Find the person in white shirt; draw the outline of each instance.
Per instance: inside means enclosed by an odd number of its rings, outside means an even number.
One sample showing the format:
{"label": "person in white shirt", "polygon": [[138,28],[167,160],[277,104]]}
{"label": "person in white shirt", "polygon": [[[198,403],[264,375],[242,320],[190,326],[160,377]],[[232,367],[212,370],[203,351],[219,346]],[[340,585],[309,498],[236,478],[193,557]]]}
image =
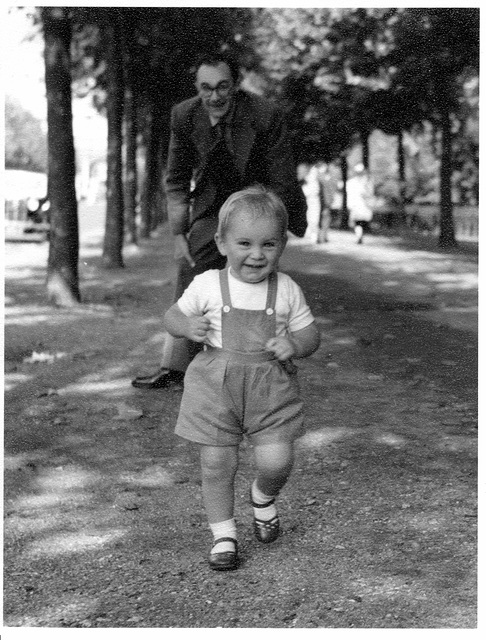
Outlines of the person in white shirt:
{"label": "person in white shirt", "polygon": [[313,166],[308,163],[300,162],[297,168],[297,176],[307,202],[307,228],[304,237],[314,243],[318,243],[321,215],[322,202],[321,199],[321,188],[319,179],[317,166]]}
{"label": "person in white shirt", "polygon": [[354,176],[347,181],[347,205],[349,212],[349,225],[353,228],[358,244],[362,244],[364,232],[368,231],[373,217],[373,203],[374,199],[373,186],[364,166],[365,165],[359,164],[354,169]]}
{"label": "person in white shirt", "polygon": [[246,435],[253,447],[257,474],[250,490],[250,500],[254,510],[254,531],[259,542],[270,543],[278,537],[280,528],[275,499],[287,481],[293,465],[293,442],[303,431],[302,403],[293,358],[303,358],[312,354],[320,345],[320,336],[315,321],[299,286],[288,276],[278,271],[278,262],[287,241],[287,212],[279,196],[263,187],[255,186],[232,194],[221,207],[215,240],[221,254],[227,258],[228,266],[222,270],[210,270],[194,278],[184,293],[165,315],[165,325],[170,335],[186,338],[205,345],[188,367],[175,433],[200,445],[203,501],[214,540],[209,559],[209,566],[215,570],[236,570],[238,561],[234,507],[234,480],[238,465],[238,446]]}

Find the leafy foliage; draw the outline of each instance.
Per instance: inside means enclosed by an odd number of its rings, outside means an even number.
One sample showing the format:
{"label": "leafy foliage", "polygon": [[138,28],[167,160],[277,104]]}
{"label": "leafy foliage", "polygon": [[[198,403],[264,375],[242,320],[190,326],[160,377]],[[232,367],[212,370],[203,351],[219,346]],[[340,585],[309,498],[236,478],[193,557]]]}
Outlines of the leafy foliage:
{"label": "leafy foliage", "polygon": [[315,159],[329,160],[336,157],[354,142],[357,134],[369,133],[376,125],[377,108],[373,95],[385,86],[385,75],[382,68],[384,57],[388,50],[388,38],[387,24],[389,10],[300,9],[258,9],[255,13],[255,46],[260,55],[263,73],[270,77],[270,90],[284,97],[295,138],[300,142],[299,155],[311,161]]}
{"label": "leafy foliage", "polygon": [[470,8],[457,8],[453,9],[411,9],[399,11],[394,29],[394,45],[388,61],[392,67],[392,88],[397,92],[403,93],[410,104],[414,104],[421,109],[422,117],[431,120],[440,121],[440,113],[445,101],[453,113],[458,111],[464,73],[470,71],[477,73],[479,66],[479,10]]}
{"label": "leafy foliage", "polygon": [[[296,153],[300,159],[312,162],[318,160],[329,161],[344,153],[348,156],[357,143],[363,150],[363,159],[367,160],[369,135],[376,129],[397,136],[407,132],[416,137],[428,121],[435,132],[443,130],[445,108],[452,119],[454,183],[459,185],[457,199],[474,201],[474,186],[477,182],[478,150],[477,141],[479,38],[479,12],[475,9],[254,9],[254,46],[261,59],[260,72],[267,79],[266,90],[277,97],[286,105]],[[407,178],[414,183],[408,190],[413,193],[424,177],[430,185],[430,173],[419,159],[409,156]],[[417,176],[414,172],[423,170],[428,176]]]}
{"label": "leafy foliage", "polygon": [[5,167],[11,169],[20,169],[45,172],[47,168],[47,139],[39,120],[21,106],[19,102],[6,95],[5,106]]}

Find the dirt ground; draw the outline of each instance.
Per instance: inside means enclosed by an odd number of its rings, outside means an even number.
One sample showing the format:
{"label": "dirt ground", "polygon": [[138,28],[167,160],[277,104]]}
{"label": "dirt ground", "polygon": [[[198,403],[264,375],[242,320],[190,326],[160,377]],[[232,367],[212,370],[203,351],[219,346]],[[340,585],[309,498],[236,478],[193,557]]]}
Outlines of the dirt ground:
{"label": "dirt ground", "polygon": [[319,352],[299,364],[308,433],[298,442],[294,472],[278,503],[284,532],[273,545],[261,545],[253,538],[247,488],[252,479],[251,450],[243,445],[236,489],[236,509],[242,565],[236,572],[214,573],[207,566],[210,537],[201,503],[197,450],[173,434],[182,389],[143,391],[130,387],[133,376],[157,369],[165,333],[160,319],[171,301],[174,273],[168,229],[125,251],[125,270],[109,271],[101,269],[100,211],[81,209],[81,282],[84,304],[77,310],[54,309],[46,305],[44,283],[48,245],[7,244],[5,266],[4,633],[7,639],[11,628],[89,628],[442,629],[476,629],[477,425],[477,247],[462,243],[460,249],[440,253],[433,238],[372,234],[358,247],[351,233],[332,231],[329,244],[316,246],[302,240],[291,240],[281,266],[302,285],[323,334]]}

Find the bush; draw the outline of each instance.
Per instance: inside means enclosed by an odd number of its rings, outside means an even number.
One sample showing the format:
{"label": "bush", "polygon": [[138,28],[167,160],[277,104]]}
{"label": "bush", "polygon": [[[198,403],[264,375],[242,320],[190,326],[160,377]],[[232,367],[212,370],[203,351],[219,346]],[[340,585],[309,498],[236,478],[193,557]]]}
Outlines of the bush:
{"label": "bush", "polygon": [[6,95],[5,106],[5,167],[9,169],[18,169],[47,172],[47,140],[40,121],[24,108],[15,100]]}

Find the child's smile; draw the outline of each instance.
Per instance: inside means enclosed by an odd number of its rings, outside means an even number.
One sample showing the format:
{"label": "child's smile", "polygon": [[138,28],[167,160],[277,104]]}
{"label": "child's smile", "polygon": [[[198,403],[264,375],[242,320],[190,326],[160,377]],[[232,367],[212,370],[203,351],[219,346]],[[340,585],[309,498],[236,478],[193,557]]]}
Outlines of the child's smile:
{"label": "child's smile", "polygon": [[216,242],[221,253],[227,257],[233,276],[240,281],[250,283],[259,283],[268,277],[270,273],[276,270],[278,266],[278,262],[286,243],[286,238],[282,237],[282,232],[278,221],[272,218],[266,217],[256,218],[249,213],[244,212],[232,220],[223,239],[216,235]]}

